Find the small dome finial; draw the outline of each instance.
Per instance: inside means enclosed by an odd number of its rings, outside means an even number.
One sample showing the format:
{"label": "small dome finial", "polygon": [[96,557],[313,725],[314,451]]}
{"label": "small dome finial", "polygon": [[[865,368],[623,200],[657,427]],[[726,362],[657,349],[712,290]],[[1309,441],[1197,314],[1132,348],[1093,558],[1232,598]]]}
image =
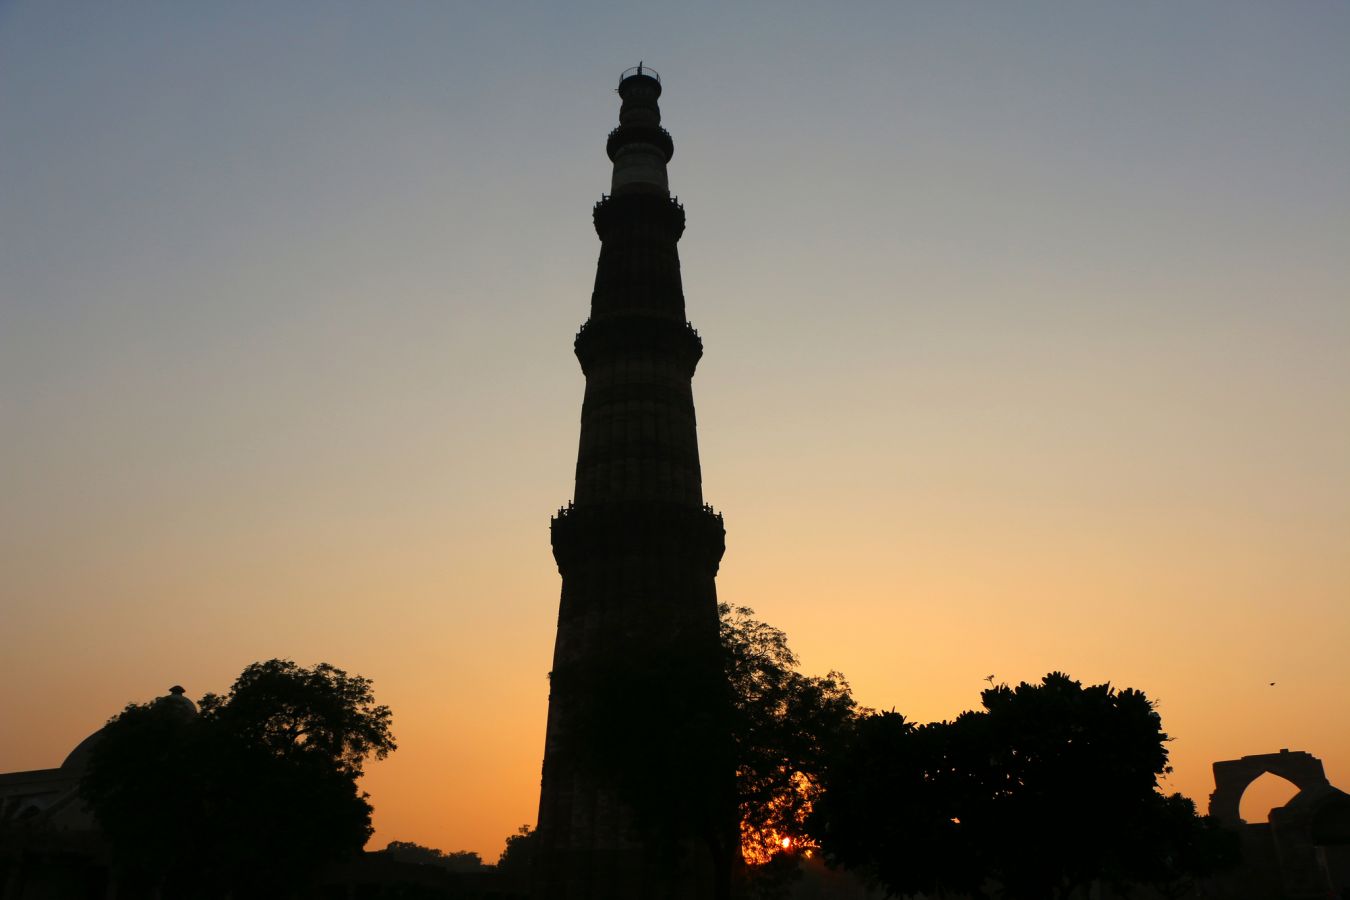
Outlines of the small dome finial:
{"label": "small dome finial", "polygon": [[157,708],[173,710],[175,713],[186,716],[194,716],[197,712],[196,704],[185,695],[187,691],[180,685],[173,685],[167,694],[154,700],[151,705]]}

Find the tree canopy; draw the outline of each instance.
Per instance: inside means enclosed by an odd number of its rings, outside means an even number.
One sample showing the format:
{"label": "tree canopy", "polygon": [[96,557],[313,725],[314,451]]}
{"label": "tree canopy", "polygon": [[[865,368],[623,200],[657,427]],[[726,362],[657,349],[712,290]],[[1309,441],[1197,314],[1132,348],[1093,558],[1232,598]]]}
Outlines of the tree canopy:
{"label": "tree canopy", "polygon": [[515,833],[506,838],[504,847],[497,861],[495,868],[507,882],[522,887],[528,886],[537,843],[537,833],[527,825],[521,825]]}
{"label": "tree canopy", "polygon": [[433,866],[454,872],[479,872],[487,870],[480,855],[472,851],[445,851],[413,842],[396,840],[389,842],[383,850],[377,852],[398,862]]}
{"label": "tree canopy", "polygon": [[325,662],[306,669],[289,660],[275,659],[248,665],[223,697],[208,693],[200,702],[202,720],[213,720],[228,728],[246,745],[282,758],[309,759],[343,776],[360,777],[366,758],[383,759],[397,747],[390,732],[392,714],[389,707],[375,704],[370,679],[351,675]]}
{"label": "tree canopy", "polygon": [[197,711],[181,696],[130,705],[101,731],[81,783],[81,791],[122,869],[143,872],[180,897],[221,889],[259,898],[283,893],[323,863],[359,852],[371,833],[371,805],[355,783],[367,758],[381,759],[395,748],[388,707],[375,705],[370,681],[323,663],[310,669],[277,659],[248,666],[224,696],[206,695]]}
{"label": "tree canopy", "polygon": [[[1167,737],[1153,705],[1143,693],[1104,684],[1085,687],[1062,673],[1050,673],[1039,684],[999,685],[982,692],[982,709],[962,714],[952,721],[918,726],[891,712],[859,720],[847,744],[827,768],[810,822],[829,860],[865,874],[894,894],[985,896],[991,888],[1010,900],[1063,897],[1097,879],[1121,884],[1171,881],[1207,865],[1196,836],[1205,827],[1185,798],[1164,798],[1158,791],[1158,777],[1168,771]],[[1187,842],[1197,848],[1189,857],[1182,854]]]}
{"label": "tree canopy", "polygon": [[1199,816],[1194,801],[1178,793],[1167,795],[1154,793],[1142,815],[1143,825],[1127,838],[1122,855],[1132,863],[1124,874],[1129,881],[1151,886],[1161,897],[1171,900],[1191,895],[1200,879],[1234,867],[1241,861],[1241,838],[1237,832],[1223,827],[1211,816]]}
{"label": "tree canopy", "polygon": [[737,796],[742,852],[750,864],[762,864],[783,853],[792,854],[812,846],[806,818],[820,791],[819,778],[836,742],[842,738],[856,711],[847,681],[838,671],[819,677],[804,675],[783,631],[753,618],[753,609],[720,605],[721,633],[732,700],[731,731],[735,755]]}

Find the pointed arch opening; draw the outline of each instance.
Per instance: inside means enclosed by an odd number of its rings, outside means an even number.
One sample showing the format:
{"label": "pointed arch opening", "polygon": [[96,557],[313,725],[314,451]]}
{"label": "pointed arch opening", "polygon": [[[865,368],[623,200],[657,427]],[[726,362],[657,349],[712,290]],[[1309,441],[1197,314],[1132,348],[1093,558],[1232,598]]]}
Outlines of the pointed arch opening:
{"label": "pointed arch opening", "polygon": [[1271,810],[1285,805],[1299,792],[1299,788],[1287,779],[1271,772],[1267,771],[1252,781],[1243,792],[1239,807],[1239,814],[1244,821],[1250,824],[1268,823]]}

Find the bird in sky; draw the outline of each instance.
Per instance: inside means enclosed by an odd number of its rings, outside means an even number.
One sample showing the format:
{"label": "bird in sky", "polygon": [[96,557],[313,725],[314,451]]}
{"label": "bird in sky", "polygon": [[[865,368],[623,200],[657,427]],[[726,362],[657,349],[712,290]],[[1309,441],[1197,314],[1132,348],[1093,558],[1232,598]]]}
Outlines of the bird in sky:
{"label": "bird in sky", "polygon": [[1273,681],[1269,683],[1269,686],[1275,686],[1276,682],[1273,682]]}

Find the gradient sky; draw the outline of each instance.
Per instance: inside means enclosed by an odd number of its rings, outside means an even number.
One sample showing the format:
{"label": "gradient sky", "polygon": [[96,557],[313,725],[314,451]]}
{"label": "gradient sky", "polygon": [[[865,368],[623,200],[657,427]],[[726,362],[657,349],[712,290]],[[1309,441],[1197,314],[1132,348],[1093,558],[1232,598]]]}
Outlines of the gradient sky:
{"label": "gradient sky", "polygon": [[548,546],[548,514],[570,497],[583,383],[570,343],[586,312],[598,249],[589,210],[609,182],[603,139],[617,123],[617,74],[642,58],[663,74],[665,123],[676,139],[670,182],[688,210],[682,251],[688,311],[707,348],[695,382],[706,495],[727,517],[720,595],[787,631],[807,671],[844,670],[862,703],[933,721],[976,705],[985,674],[1015,683],[1059,668],[1085,681],[1138,687],[1159,700],[1176,770],[1166,785],[1205,802],[1213,760],[1289,747],[1322,755],[1333,782],[1350,789],[1350,12],[1343,2],[700,3],[10,2],[0,17],[0,771],[52,766],[115,711],[181,682],[192,696],[224,688],[251,660],[327,661],[373,678],[402,747],[365,779],[376,808],[376,847],[393,838],[496,856],[507,833],[534,820],[559,579]]}

